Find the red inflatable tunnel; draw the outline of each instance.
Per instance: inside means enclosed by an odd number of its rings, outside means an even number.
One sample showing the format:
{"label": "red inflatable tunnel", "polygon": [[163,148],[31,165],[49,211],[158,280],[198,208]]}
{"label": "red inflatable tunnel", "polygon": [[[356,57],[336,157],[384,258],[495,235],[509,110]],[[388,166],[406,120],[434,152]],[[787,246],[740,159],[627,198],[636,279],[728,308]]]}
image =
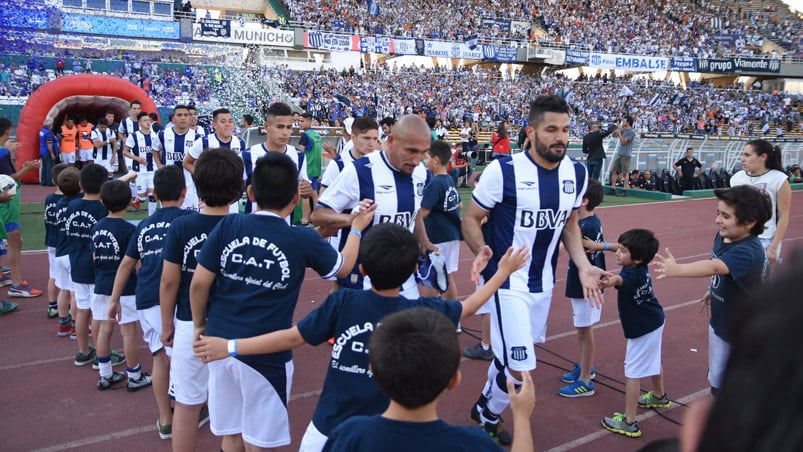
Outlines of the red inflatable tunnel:
{"label": "red inflatable tunnel", "polygon": [[[32,93],[22,109],[16,133],[16,139],[21,145],[16,154],[16,166],[20,167],[24,162],[39,159],[39,134],[46,118],[54,119],[54,124],[60,125],[66,115],[83,115],[89,118],[100,118],[109,110],[114,110],[117,122],[129,115],[129,102],[136,99],[142,103],[142,111],[158,113],[156,105],[143,89],[129,82],[116,77],[104,75],[74,75],[62,77],[47,83]],[[22,181],[29,183],[39,183],[39,171],[31,171],[23,176]]]}

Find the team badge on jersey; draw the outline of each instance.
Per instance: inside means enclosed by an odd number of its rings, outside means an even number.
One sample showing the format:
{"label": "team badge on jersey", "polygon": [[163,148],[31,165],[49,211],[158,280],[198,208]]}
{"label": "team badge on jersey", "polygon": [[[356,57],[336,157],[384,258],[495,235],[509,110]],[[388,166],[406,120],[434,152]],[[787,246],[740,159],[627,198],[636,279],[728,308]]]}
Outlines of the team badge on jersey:
{"label": "team badge on jersey", "polygon": [[511,359],[518,361],[523,361],[527,359],[527,351],[526,347],[522,346],[517,346],[515,347],[511,347]]}
{"label": "team badge on jersey", "polygon": [[572,180],[563,180],[562,182],[563,188],[563,192],[567,194],[571,194],[575,193],[575,182]]}
{"label": "team badge on jersey", "polygon": [[417,183],[416,186],[416,192],[417,196],[423,196],[424,183]]}

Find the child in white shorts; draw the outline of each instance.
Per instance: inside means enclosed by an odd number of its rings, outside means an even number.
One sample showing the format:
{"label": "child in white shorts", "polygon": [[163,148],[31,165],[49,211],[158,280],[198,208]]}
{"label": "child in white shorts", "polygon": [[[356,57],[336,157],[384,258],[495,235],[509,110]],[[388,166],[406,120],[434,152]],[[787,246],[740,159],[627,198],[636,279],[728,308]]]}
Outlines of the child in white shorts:
{"label": "child in white shorts", "polygon": [[[637,408],[665,408],[670,406],[671,402],[664,389],[661,356],[662,335],[665,319],[663,309],[654,294],[650,275],[647,266],[657,252],[659,243],[650,230],[634,229],[625,232],[618,239],[618,247],[616,255],[617,263],[623,267],[621,273],[604,280],[603,287],[617,287],[619,315],[627,342],[627,350],[625,359],[626,393],[625,413],[616,412],[610,417],[603,417],[602,426],[610,431],[634,438],[642,435],[636,417]],[[651,377],[654,389],[639,397],[640,391],[640,378]]]}

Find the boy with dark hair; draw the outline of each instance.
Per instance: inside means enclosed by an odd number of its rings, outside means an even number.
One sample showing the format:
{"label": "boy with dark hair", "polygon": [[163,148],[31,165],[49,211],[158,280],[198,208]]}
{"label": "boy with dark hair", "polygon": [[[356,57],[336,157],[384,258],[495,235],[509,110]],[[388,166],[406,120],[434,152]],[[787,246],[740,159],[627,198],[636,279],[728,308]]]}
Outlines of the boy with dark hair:
{"label": "boy with dark hair", "polygon": [[207,360],[226,358],[227,352],[239,355],[283,352],[307,343],[314,345],[321,344],[331,337],[335,338],[330,364],[320,400],[300,446],[302,451],[320,451],[328,435],[334,427],[354,415],[377,415],[387,407],[388,401],[373,384],[366,354],[366,346],[372,332],[387,314],[417,306],[426,306],[447,314],[452,322],[452,333],[460,319],[470,315],[489,298],[511,273],[520,267],[528,257],[523,248],[514,254],[512,248],[506,253],[495,276],[482,288],[463,302],[433,298],[406,299],[400,295],[402,285],[416,269],[419,253],[419,245],[414,235],[403,227],[392,223],[385,223],[371,227],[359,249],[360,271],[370,277],[372,288],[368,290],[341,289],[332,293],[323,304],[293,327],[248,339],[227,341],[221,338],[206,337],[195,345],[196,355]]}
{"label": "boy with dark hair", "polygon": [[[94,290],[95,276],[91,248],[92,229],[99,220],[106,217],[107,211],[100,199],[100,187],[107,179],[107,170],[99,164],[87,164],[80,172],[80,184],[84,197],[70,201],[65,213],[65,231],[70,268],[70,274],[76,307],[75,326],[78,349],[74,363],[77,367],[95,362],[95,350],[90,347],[89,338],[90,331],[98,331],[98,323],[94,324],[92,330],[89,329],[92,322],[91,303]],[[125,362],[125,356],[115,354],[111,365],[118,365]]]}
{"label": "boy with dark hair", "polygon": [[[264,129],[267,134],[265,142],[254,146],[242,152],[242,157],[244,161],[246,176],[246,185],[251,183],[258,160],[271,152],[284,154],[296,163],[298,183],[301,198],[309,198],[312,194],[312,189],[307,174],[307,164],[305,154],[297,151],[295,147],[289,144],[293,127],[292,122],[292,109],[286,104],[278,102],[269,106],[265,113],[265,120]],[[249,200],[246,204],[246,212],[250,212],[255,207]]]}
{"label": "boy with dark hair", "polygon": [[[56,269],[56,248],[58,237],[58,224],[56,216],[57,211],[56,209],[58,202],[62,199],[64,195],[56,182],[60,174],[68,165],[60,163],[53,166],[51,173],[51,177],[55,184],[55,191],[47,196],[44,205],[45,243],[47,248],[49,269],[49,276],[47,290],[49,303],[47,315],[49,319],[59,317],[57,302],[59,291],[55,281]],[[67,322],[63,327],[60,323],[57,333],[60,337],[63,329],[64,335],[68,335],[70,330],[70,326]]]}
{"label": "boy with dark hair", "polygon": [[137,272],[136,297],[136,307],[145,342],[153,356],[153,390],[159,412],[157,427],[161,439],[171,438],[172,416],[168,392],[169,386],[169,362],[167,352],[161,340],[161,313],[159,305],[159,287],[162,270],[162,252],[165,236],[173,220],[191,212],[181,208],[185,192],[183,172],[181,167],[174,165],[168,165],[157,170],[153,178],[153,183],[156,199],[162,203],[162,208],[139,223],[127,248],[116,274],[109,306],[109,317],[119,321],[121,314],[121,297],[129,278],[137,263],[142,262]]}
{"label": "boy with dark hair", "polygon": [[[421,249],[427,253],[431,251],[442,256],[445,263],[448,276],[448,287],[443,296],[447,299],[457,299],[458,293],[454,276],[458,269],[460,244],[462,239],[460,212],[462,205],[460,195],[452,178],[447,171],[451,157],[451,150],[448,143],[438,139],[431,144],[425,164],[433,176],[425,186],[420,208],[417,214],[415,232],[421,244]],[[428,296],[440,296],[439,290],[419,286],[419,291]]]}
{"label": "boy with dark hair", "polygon": [[[370,339],[370,369],[378,386],[390,400],[389,406],[381,415],[352,417],[334,429],[324,447],[323,451],[403,451],[414,450],[426,444],[426,450],[474,451],[504,450],[481,430],[475,427],[452,426],[439,419],[437,412],[437,398],[445,389],[452,390],[459,384],[461,377],[459,370],[460,350],[453,322],[444,315],[422,306],[391,314],[384,318]],[[517,434],[511,452],[534,451],[529,419],[535,403],[535,394],[530,374],[525,372],[522,376],[521,390],[517,392],[511,380],[507,381]]]}
{"label": "boy with dark hair", "polygon": [[759,236],[764,230],[765,224],[772,216],[772,205],[768,195],[749,185],[741,185],[728,189],[716,189],[715,194],[718,199],[716,222],[718,228],[710,259],[681,264],[677,263],[667,247],[666,256],[658,255],[656,270],[659,279],[666,277],[710,277],[710,283],[702,301],[710,314],[709,335],[709,368],[708,379],[714,395],[718,394],[735,331],[727,329],[729,313],[734,302],[744,297],[767,277],[769,263]]}
{"label": "boy with dark hair", "polygon": [[[222,219],[201,248],[190,288],[190,299],[196,339],[203,334],[224,337],[250,337],[290,327],[306,267],[310,267],[324,277],[345,275],[356,261],[361,232],[372,220],[375,207],[366,207],[356,216],[342,255],[335,250],[314,230],[289,226],[285,219],[298,203],[299,195],[297,165],[288,157],[278,152],[269,152],[256,162],[252,183],[247,189],[249,197],[259,209],[251,215],[229,215]],[[247,447],[276,447],[290,443],[287,407],[293,371],[292,354],[287,347],[280,352],[230,359],[209,364],[209,401],[212,433],[223,436],[223,450],[230,450],[243,440]],[[237,357],[236,347],[229,352]]]}
{"label": "boy with dark hair", "polygon": [[66,214],[68,206],[71,201],[80,197],[80,171],[73,166],[69,165],[56,177],[56,183],[63,195],[56,203],[54,210],[56,236],[55,240],[54,277],[56,286],[59,290],[57,298],[57,305],[59,320],[57,335],[61,337],[70,336],[71,339],[78,339],[75,327],[76,307],[75,298],[71,276],[70,262],[66,229],[67,218]]}
{"label": "boy with dark hair", "polygon": [[310,214],[317,202],[318,198],[319,184],[322,172],[322,143],[320,134],[312,128],[313,114],[306,112],[301,115],[300,129],[302,130],[298,148],[305,153],[307,168],[307,175],[310,181],[312,190],[310,198],[302,201],[302,206],[303,212],[301,221],[302,225],[308,224]]}
{"label": "boy with dark hair", "polygon": [[[625,359],[626,392],[625,413],[616,412],[610,417],[603,417],[602,426],[608,430],[633,438],[642,436],[636,417],[637,408],[667,408],[672,404],[664,389],[661,355],[662,336],[665,319],[663,309],[654,294],[650,274],[647,266],[658,251],[659,243],[651,231],[643,229],[632,229],[620,235],[616,255],[617,263],[623,267],[620,274],[605,278],[602,282],[603,287],[616,287],[618,291],[617,301],[620,321],[627,341],[627,349]],[[651,377],[654,389],[640,397],[640,378]]]}
{"label": "boy with dark hair", "polygon": [[91,304],[93,320],[99,325],[96,331],[97,358],[99,374],[97,385],[98,390],[105,390],[128,377],[127,390],[133,392],[150,385],[152,381],[150,375],[142,372],[136,335],[138,321],[134,291],[136,284],[136,275],[132,272],[121,296],[121,312],[119,321],[125,355],[129,363],[136,363],[126,367],[126,373],[112,371],[110,340],[114,326],[113,319],[109,318],[108,310],[114,281],[117,270],[136,227],[125,220],[125,214],[130,202],[130,191],[126,179],[121,179],[105,182],[101,187],[100,193],[101,201],[108,211],[108,215],[92,227],[90,244],[95,273],[94,293]]}
{"label": "boy with dark hair", "polygon": [[172,435],[172,447],[174,451],[196,451],[200,417],[202,424],[210,418],[204,406],[207,399],[209,373],[207,367],[201,360],[194,357],[192,348],[193,326],[189,295],[190,283],[196,267],[196,256],[211,231],[230,212],[228,207],[242,196],[243,161],[234,150],[217,149],[213,152],[202,152],[194,162],[195,188],[203,206],[200,212],[176,218],[168,230],[164,242],[160,295],[162,333],[161,340],[166,346],[174,348],[170,363],[170,380],[175,400]]}
{"label": "boy with dark hair", "polygon": [[[565,295],[570,299],[572,306],[573,322],[576,329],[580,348],[580,362],[575,364],[573,369],[561,377],[561,381],[570,384],[559,389],[558,394],[565,397],[575,397],[592,396],[595,392],[593,379],[595,375],[593,363],[595,344],[593,329],[593,325],[600,321],[601,313],[601,306],[595,306],[585,299],[577,267],[570,257],[569,262]],[[579,219],[578,223],[584,240],[589,240],[595,244],[604,244],[601,222],[594,212],[595,208],[602,203],[604,191],[600,182],[595,179],[590,179],[578,214]],[[606,270],[604,248],[592,250],[587,248],[586,257],[591,264],[601,269]]]}

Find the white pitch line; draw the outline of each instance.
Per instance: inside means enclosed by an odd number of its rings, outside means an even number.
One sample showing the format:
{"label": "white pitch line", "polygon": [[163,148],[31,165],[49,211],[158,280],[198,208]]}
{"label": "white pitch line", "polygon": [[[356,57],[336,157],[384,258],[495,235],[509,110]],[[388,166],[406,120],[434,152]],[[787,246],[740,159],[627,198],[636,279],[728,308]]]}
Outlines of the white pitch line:
{"label": "white pitch line", "polygon": [[[596,440],[606,435],[615,433],[606,430],[600,426],[600,430],[547,450],[546,452],[565,452]],[[680,406],[680,403],[687,404],[710,394],[710,389],[706,388],[678,399],[676,403],[671,407],[661,412],[670,411]],[[639,422],[657,416],[657,412],[652,410],[636,417]]]}
{"label": "white pitch line", "polygon": [[103,435],[94,436],[66,443],[63,443],[45,448],[38,449],[33,452],[53,452],[71,449],[123,438],[156,430],[156,424],[145,426],[143,426]]}

